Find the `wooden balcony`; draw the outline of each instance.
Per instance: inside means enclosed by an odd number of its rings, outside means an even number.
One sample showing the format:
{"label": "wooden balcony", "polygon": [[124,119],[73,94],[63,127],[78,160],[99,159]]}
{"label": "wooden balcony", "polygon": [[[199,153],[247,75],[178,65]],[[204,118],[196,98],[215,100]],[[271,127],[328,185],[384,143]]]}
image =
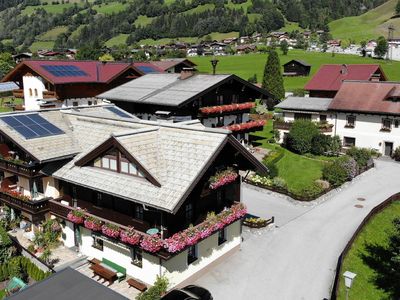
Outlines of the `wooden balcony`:
{"label": "wooden balcony", "polygon": [[18,163],[14,161],[1,158],[0,159],[0,170],[1,170],[18,175],[26,177],[34,177],[38,175],[40,170],[40,166],[36,165],[30,165]]}
{"label": "wooden balcony", "polygon": [[[282,130],[290,130],[293,124],[293,122],[275,121],[274,121],[273,125],[273,129]],[[321,133],[329,133],[333,131],[333,124],[325,123],[316,123]]]}
{"label": "wooden balcony", "polygon": [[57,97],[56,92],[52,91],[43,91],[43,99],[57,98],[55,97]]}
{"label": "wooden balcony", "polygon": [[17,89],[19,90],[14,90],[13,92],[13,96],[16,98],[24,98],[24,93],[23,89]]}
{"label": "wooden balcony", "polygon": [[31,217],[30,221],[34,222],[39,221],[44,218],[44,214],[49,211],[49,202],[48,204],[50,198],[45,198],[38,200],[32,200],[24,199],[23,197],[15,195],[15,196],[8,193],[3,190],[0,190],[0,201],[4,204],[12,208],[20,210],[32,216]]}

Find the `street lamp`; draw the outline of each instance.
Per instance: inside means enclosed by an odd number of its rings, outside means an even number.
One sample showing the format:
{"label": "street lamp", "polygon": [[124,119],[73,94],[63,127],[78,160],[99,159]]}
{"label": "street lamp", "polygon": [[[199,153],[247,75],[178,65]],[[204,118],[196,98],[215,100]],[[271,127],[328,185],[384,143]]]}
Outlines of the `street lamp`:
{"label": "street lamp", "polygon": [[346,300],[348,300],[349,291],[352,285],[353,281],[357,274],[353,273],[349,271],[346,271],[343,275],[345,279],[346,293]]}

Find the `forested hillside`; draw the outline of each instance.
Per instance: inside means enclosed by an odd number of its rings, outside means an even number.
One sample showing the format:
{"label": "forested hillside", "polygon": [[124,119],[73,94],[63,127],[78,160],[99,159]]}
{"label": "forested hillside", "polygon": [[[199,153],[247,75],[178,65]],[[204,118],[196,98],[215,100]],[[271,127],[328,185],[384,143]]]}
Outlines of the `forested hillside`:
{"label": "forested hillside", "polygon": [[286,21],[297,22],[302,28],[317,29],[327,29],[327,24],[331,21],[346,16],[358,15],[385,2],[385,0],[264,0],[0,0],[0,42],[5,43],[11,43],[15,46],[37,48],[75,48],[89,43],[96,42],[104,43],[111,40],[115,43],[124,43],[133,44],[145,39],[152,39],[186,37],[199,37],[214,33],[236,32],[241,35],[247,35],[256,32],[264,33],[282,28]]}

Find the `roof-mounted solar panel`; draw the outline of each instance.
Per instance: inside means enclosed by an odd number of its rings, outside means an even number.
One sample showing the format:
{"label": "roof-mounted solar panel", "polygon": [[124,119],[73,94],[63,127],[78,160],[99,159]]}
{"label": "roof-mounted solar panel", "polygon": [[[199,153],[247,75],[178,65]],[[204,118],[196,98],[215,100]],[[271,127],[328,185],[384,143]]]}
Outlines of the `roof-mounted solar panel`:
{"label": "roof-mounted solar panel", "polygon": [[88,76],[87,73],[80,69],[79,67],[71,65],[41,65],[45,70],[54,76],[59,77],[71,77]]}
{"label": "roof-mounted solar panel", "polygon": [[38,114],[29,114],[27,115],[20,115],[8,116],[0,117],[0,119],[13,129],[23,136],[25,139],[29,139],[38,138],[57,135],[65,133],[63,131],[54,125],[49,122]]}
{"label": "roof-mounted solar panel", "polygon": [[115,107],[104,107],[107,109],[117,115],[121,117],[128,118],[133,118],[128,114],[126,113],[121,110],[120,110]]}
{"label": "roof-mounted solar panel", "polygon": [[147,74],[148,73],[152,73],[159,72],[156,69],[150,66],[137,66],[138,69]]}

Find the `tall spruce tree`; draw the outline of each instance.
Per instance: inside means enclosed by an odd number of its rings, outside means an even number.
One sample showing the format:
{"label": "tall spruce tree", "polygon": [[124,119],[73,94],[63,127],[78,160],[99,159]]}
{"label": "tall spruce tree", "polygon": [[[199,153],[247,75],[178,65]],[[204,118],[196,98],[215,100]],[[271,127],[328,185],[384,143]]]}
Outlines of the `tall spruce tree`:
{"label": "tall spruce tree", "polygon": [[274,96],[276,100],[282,100],[285,96],[285,92],[279,57],[275,50],[271,50],[270,52],[265,66],[263,79],[262,83],[262,87],[264,88]]}

